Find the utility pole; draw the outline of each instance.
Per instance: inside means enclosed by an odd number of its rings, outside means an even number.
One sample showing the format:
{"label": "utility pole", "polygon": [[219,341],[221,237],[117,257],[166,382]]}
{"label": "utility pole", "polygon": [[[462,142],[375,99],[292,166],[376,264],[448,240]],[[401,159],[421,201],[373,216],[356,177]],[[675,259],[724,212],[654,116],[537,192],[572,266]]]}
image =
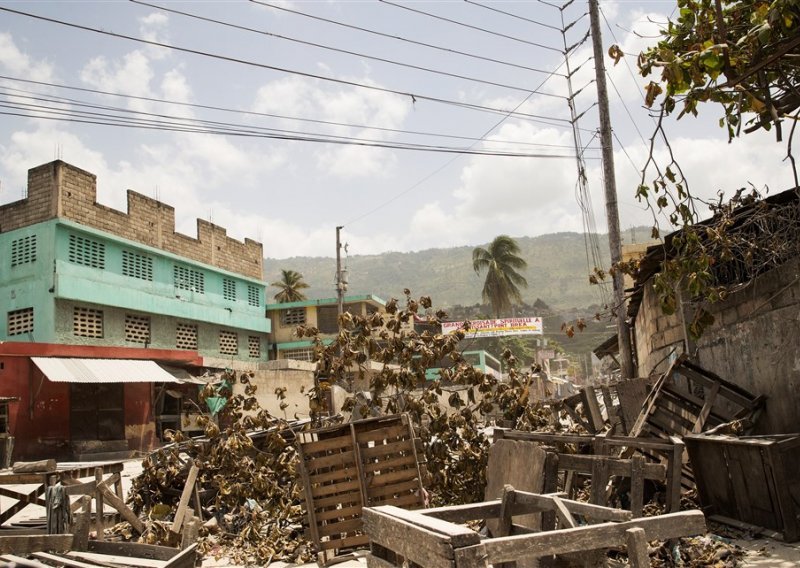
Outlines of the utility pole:
{"label": "utility pole", "polygon": [[335,277],[337,296],[338,316],[342,315],[344,310],[343,309],[345,285],[342,278],[341,255],[341,251],[340,232],[343,227],[338,225],[336,228],[336,277]]}
{"label": "utility pole", "polygon": [[[599,12],[598,0],[588,0],[591,32],[593,48],[600,123],[600,138],[602,150],[602,160],[605,185],[605,194],[610,253],[612,265],[619,263],[622,257],[613,150],[612,135],[604,59]],[[625,300],[623,274],[615,269],[613,278],[614,302],[616,313],[618,341],[622,378],[634,378],[631,337],[626,319],[627,309]]]}

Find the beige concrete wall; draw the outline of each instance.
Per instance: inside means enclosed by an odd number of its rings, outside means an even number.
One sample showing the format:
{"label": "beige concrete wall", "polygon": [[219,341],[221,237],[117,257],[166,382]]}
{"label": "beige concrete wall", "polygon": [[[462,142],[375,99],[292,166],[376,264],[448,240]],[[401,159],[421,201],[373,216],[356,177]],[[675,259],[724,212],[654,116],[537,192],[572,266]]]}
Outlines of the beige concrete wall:
{"label": "beige concrete wall", "polygon": [[[766,411],[757,424],[756,433],[793,433],[799,430],[797,419],[800,414],[800,345],[797,339],[800,335],[800,260],[795,259],[779,268],[762,275],[750,286],[730,296],[726,301],[712,305],[710,309],[716,321],[697,342],[698,360],[701,366],[746,389],[753,394],[767,396]],[[661,314],[655,294],[647,289],[636,320],[635,332],[640,375],[644,375],[676,345],[679,354],[683,331],[678,318]],[[656,367],[656,371],[663,372],[668,364],[666,360]]]}
{"label": "beige concrete wall", "polygon": [[252,278],[263,279],[263,247],[260,243],[247,239],[243,242],[227,236],[225,229],[203,220],[197,219],[197,239],[175,232],[175,209],[170,206],[131,190],[127,191],[127,213],[96,203],[96,175],[59,160],[29,170],[27,199],[0,206],[0,231],[5,232],[57,217],[68,219],[131,240]]}

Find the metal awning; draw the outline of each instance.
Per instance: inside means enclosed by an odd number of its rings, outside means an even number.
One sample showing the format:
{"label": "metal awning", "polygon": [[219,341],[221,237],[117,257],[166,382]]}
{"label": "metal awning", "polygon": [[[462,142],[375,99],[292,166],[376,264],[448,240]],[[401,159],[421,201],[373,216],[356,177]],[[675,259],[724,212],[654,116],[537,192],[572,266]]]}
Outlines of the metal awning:
{"label": "metal awning", "polygon": [[32,357],[30,358],[49,380],[56,382],[85,383],[126,383],[143,382],[176,383],[181,381],[153,361],[149,360],[60,358],[54,357]]}

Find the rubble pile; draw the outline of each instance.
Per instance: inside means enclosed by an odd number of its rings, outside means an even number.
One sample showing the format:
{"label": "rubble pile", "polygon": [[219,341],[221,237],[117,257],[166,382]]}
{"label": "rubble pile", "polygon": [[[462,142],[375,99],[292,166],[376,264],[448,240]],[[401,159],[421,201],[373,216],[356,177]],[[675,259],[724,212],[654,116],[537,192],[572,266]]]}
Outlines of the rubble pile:
{"label": "rubble pile", "polygon": [[[198,440],[184,439],[176,432],[174,443],[149,455],[144,461],[142,474],[134,479],[131,495],[132,507],[147,525],[139,540],[151,544],[174,544],[178,537],[169,530],[192,464],[200,468],[196,483],[202,511],[194,513],[203,520],[198,549],[202,553],[230,557],[234,562],[266,564],[278,560],[295,563],[308,562],[312,557],[311,547],[303,535],[303,495],[297,470],[298,460],[292,425],[259,409],[253,395],[256,389],[248,385],[247,396],[231,396],[219,421],[227,427],[220,428],[210,420],[205,423],[206,437]],[[248,382],[248,375],[242,375],[239,381]]]}

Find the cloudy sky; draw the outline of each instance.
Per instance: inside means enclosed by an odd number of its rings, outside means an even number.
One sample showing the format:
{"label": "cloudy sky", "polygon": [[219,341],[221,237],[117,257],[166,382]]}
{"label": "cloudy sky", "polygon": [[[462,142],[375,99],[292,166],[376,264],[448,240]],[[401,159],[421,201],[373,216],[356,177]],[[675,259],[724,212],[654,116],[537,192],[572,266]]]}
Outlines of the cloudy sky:
{"label": "cloudy sky", "polygon": [[[0,1],[0,204],[22,198],[28,168],[59,158],[98,175],[98,201],[125,210],[125,189],[132,189],[175,206],[179,230],[195,237],[195,218],[211,219],[235,237],[261,240],[268,258],[335,255],[335,227],[340,224],[351,255],[486,243],[496,235],[531,236],[558,231],[581,231],[585,222],[576,194],[575,147],[565,98],[568,93],[560,11],[538,1],[244,1]],[[628,55],[618,66],[608,64],[622,227],[652,223],[652,217],[633,197],[654,124],[641,104],[644,79],[635,75],[635,54],[656,40],[659,26],[674,10],[674,1],[602,2],[604,45],[619,44]],[[771,134],[749,136],[730,145],[717,123],[720,110],[708,107],[699,117],[666,124],[674,149],[695,193],[705,196],[751,183],[775,192],[791,186],[791,172]],[[597,229],[605,231],[591,48],[587,42],[569,54],[579,120]],[[577,0],[564,13],[567,46],[580,41],[589,28],[585,1]]]}

